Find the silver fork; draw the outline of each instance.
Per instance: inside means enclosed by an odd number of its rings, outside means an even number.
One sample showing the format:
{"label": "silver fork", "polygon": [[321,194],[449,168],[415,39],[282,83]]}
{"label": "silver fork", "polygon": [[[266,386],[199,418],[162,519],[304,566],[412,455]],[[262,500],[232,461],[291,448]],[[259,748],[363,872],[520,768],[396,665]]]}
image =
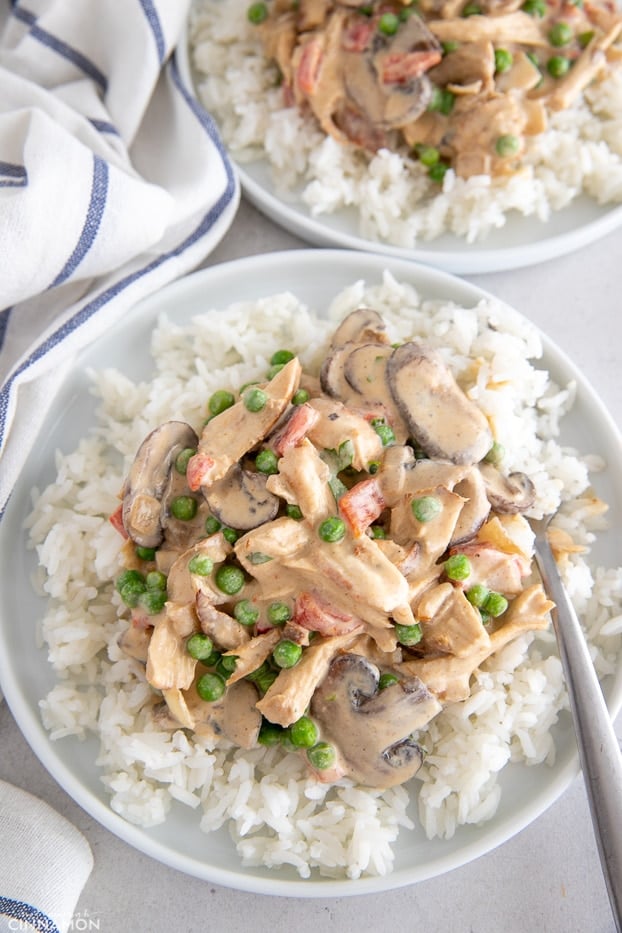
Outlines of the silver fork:
{"label": "silver fork", "polygon": [[530,523],[535,535],[535,558],[547,596],[557,604],[551,614],[565,678],[581,763],[601,864],[618,933],[622,930],[622,755],[577,615],[564,587],[547,536],[547,528],[551,515],[539,520],[530,519]]}

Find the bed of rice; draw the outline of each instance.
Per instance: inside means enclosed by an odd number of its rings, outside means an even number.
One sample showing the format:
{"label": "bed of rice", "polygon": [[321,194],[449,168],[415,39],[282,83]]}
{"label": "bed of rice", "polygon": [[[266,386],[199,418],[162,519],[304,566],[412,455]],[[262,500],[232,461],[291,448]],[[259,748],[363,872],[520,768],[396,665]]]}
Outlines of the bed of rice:
{"label": "bed of rice", "polygon": [[[183,327],[163,316],[152,335],[153,379],[135,383],[127,374],[111,369],[90,373],[98,412],[91,431],[73,452],[57,454],[57,481],[34,494],[28,533],[40,563],[36,585],[50,600],[40,628],[58,681],[41,705],[42,720],[54,739],[95,734],[101,743],[97,764],[114,810],[128,820],[149,828],[165,820],[175,800],[196,810],[196,820],[206,833],[227,824],[244,865],[293,866],[304,879],[315,869],[321,875],[352,878],[389,873],[394,861],[393,841],[414,825],[407,809],[411,795],[417,795],[420,822],[428,836],[450,838],[461,823],[481,823],[494,815],[500,797],[499,772],[509,762],[553,764],[556,751],[549,731],[567,702],[551,633],[521,636],[475,674],[470,698],[443,711],[420,738],[428,753],[423,769],[410,786],[375,793],[343,781],[329,788],[308,777],[299,757],[272,748],[241,752],[232,748],[212,748],[209,742],[181,731],[162,731],[151,718],[151,689],[139,663],[122,655],[115,641],[127,623],[111,581],[118,574],[120,538],[106,519],[116,506],[122,478],[146,432],[169,418],[184,418],[197,427],[202,423],[207,398],[215,388],[235,388],[265,373],[272,351],[284,345],[298,350],[305,367],[316,371],[334,322],[360,304],[378,308],[389,322],[394,340],[416,333],[441,350],[466,389],[489,415],[506,450],[506,467],[528,471],[537,486],[539,510],[552,510],[562,503],[562,523],[587,549],[604,520],[589,518],[589,472],[603,466],[596,457],[582,457],[557,442],[559,419],[573,403],[573,386],[558,387],[532,363],[542,354],[538,334],[526,321],[490,299],[470,309],[420,299],[414,290],[385,274],[383,284],[368,289],[359,281],[334,299],[326,319],[318,317],[289,293],[202,314]],[[614,671],[622,637],[622,569],[590,568],[583,555],[572,555],[565,580],[588,629],[597,671],[603,676]]]}
{"label": "bed of rice", "polygon": [[479,241],[506,223],[507,216],[520,214],[544,221],[583,193],[604,205],[622,201],[622,67],[618,67],[605,82],[589,87],[576,107],[551,115],[548,132],[531,138],[523,171],[504,180],[481,176],[465,180],[448,170],[441,189],[427,177],[426,170],[408,155],[382,150],[372,157],[344,146],[322,133],[313,119],[284,106],[274,67],[264,60],[256,31],[245,16],[249,0],[194,0],[189,31],[191,61],[196,74],[199,96],[217,121],[230,152],[241,165],[261,158],[271,165],[273,191],[285,201],[302,200],[314,217],[349,209],[355,211],[361,237],[407,248],[450,232],[470,242]]}

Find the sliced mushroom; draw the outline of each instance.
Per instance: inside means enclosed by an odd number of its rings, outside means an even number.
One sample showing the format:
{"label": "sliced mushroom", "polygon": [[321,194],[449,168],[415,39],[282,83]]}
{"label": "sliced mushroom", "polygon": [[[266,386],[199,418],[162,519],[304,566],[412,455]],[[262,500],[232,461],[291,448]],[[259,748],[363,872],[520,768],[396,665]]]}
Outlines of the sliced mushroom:
{"label": "sliced mushroom", "polygon": [[535,500],[535,488],[532,482],[524,472],[514,472],[505,477],[493,464],[483,463],[479,467],[485,483],[487,497],[493,509],[501,514],[514,514],[526,511],[532,506]]}
{"label": "sliced mushroom", "polygon": [[467,542],[476,535],[488,517],[490,510],[490,503],[487,495],[485,482],[480,470],[475,466],[468,473],[454,488],[454,492],[466,499],[459,514],[449,545],[454,546]]}
{"label": "sliced mushroom", "polygon": [[412,341],[395,349],[387,364],[387,376],[390,389],[399,411],[409,427],[411,434],[429,456],[448,459],[455,463],[475,463],[483,458],[492,445],[492,434],[483,412],[464,394],[438,353]]}
{"label": "sliced mushroom", "polygon": [[350,342],[360,343],[369,342],[380,344],[387,344],[389,339],[386,333],[386,325],[382,317],[377,311],[367,308],[359,308],[346,316],[334,333],[331,342],[332,347],[338,347]]}
{"label": "sliced mushroom", "polygon": [[225,736],[239,747],[246,749],[252,748],[256,743],[262,720],[261,714],[256,707],[258,696],[255,688],[249,681],[241,680],[228,687],[224,696],[222,726]]}
{"label": "sliced mushroom", "polygon": [[345,377],[345,363],[351,352],[359,346],[356,341],[346,342],[343,346],[336,346],[330,350],[323,362],[320,371],[320,384],[324,393],[334,398],[343,400],[347,398],[351,392],[351,388]]}
{"label": "sliced mushroom", "polygon": [[162,499],[168,483],[171,468],[177,455],[185,448],[196,448],[199,441],[195,431],[185,422],[169,421],[152,431],[141,444],[122,490],[123,503],[122,508],[123,524],[130,538],[137,544],[144,547],[156,547],[163,541],[162,512]]}
{"label": "sliced mushroom", "polygon": [[204,495],[212,513],[223,525],[239,530],[247,531],[275,518],[279,508],[279,499],[266,489],[267,476],[261,473],[253,473],[244,469],[237,463],[232,466],[224,477],[204,490]]}
{"label": "sliced mushroom", "polygon": [[356,347],[348,354],[344,361],[344,377],[350,388],[361,397],[361,402],[381,405],[394,432],[398,444],[405,443],[409,435],[409,430],[397,407],[387,381],[386,375],[387,363],[393,352],[393,348],[387,345],[382,345],[366,343]]}
{"label": "sliced mushroom", "polygon": [[418,678],[407,678],[382,690],[378,689],[380,672],[377,667],[361,655],[346,653],[337,657],[331,664],[327,675],[314,693],[311,703],[311,713],[320,725],[323,736],[334,743],[347,766],[348,776],[369,787],[386,788],[400,784],[410,779],[420,767],[423,755],[410,735],[431,720],[441,710],[441,705]]}

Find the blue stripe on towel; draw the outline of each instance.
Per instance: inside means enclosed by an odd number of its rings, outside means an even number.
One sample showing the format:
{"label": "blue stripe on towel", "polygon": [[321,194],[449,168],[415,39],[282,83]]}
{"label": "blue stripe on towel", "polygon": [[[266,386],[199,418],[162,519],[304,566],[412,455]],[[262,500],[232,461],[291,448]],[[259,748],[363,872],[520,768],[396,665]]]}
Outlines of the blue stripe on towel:
{"label": "blue stripe on towel", "polygon": [[[171,259],[180,255],[208,232],[234,197],[236,192],[236,183],[234,174],[215,125],[211,117],[185,87],[181,80],[175,58],[171,62],[171,75],[175,86],[221,156],[227,179],[225,190],[219,199],[205,215],[193,232],[174,249],[156,258],[146,265],[120,280],[80,309],[71,319],[67,321],[30,355],[5,383],[0,390],[0,448],[4,438],[11,388],[19,376],[71,333],[91,318],[94,314],[131,284],[152,272]],[[4,512],[3,507],[0,517],[2,519]]]}
{"label": "blue stripe on towel", "polygon": [[18,901],[0,896],[0,916],[3,915],[17,921],[19,925],[14,929],[26,929],[20,924],[27,923],[38,933],[59,933],[58,927],[48,916],[25,902]]}
{"label": "blue stripe on towel", "polygon": [[50,287],[58,286],[69,278],[91,247],[97,235],[106,204],[109,172],[107,163],[96,154],[93,159],[93,176],[90,201],[83,228],[76,247],[63,268],[52,283]]}
{"label": "blue stripe on towel", "polygon": [[6,162],[0,160],[0,187],[26,187],[28,183],[28,179],[27,172],[24,166]]}
{"label": "blue stripe on towel", "polygon": [[30,36],[68,60],[90,77],[98,84],[104,93],[107,91],[108,83],[107,78],[96,65],[81,52],[37,25],[37,17],[32,13],[14,5],[12,15],[30,27]]}
{"label": "blue stripe on towel", "polygon": [[166,53],[166,46],[160,21],[156,10],[153,4],[152,0],[139,0],[141,6],[155,38],[159,62],[163,63]]}
{"label": "blue stripe on towel", "polygon": [[7,331],[10,318],[11,317],[12,307],[8,307],[1,311],[0,312],[0,352],[3,346]]}
{"label": "blue stripe on towel", "polygon": [[89,122],[98,132],[117,136],[121,135],[114,124],[110,122],[94,118],[89,118]]}

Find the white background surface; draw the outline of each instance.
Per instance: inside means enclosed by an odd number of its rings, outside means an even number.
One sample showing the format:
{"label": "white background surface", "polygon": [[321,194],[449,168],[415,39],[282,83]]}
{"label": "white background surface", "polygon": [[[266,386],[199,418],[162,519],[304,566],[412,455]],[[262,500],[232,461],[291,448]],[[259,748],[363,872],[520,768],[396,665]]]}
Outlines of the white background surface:
{"label": "white background surface", "polygon": [[[386,930],[396,933],[424,930],[428,933],[562,933],[597,933],[614,930],[600,869],[582,779],[577,779],[563,797],[541,818],[509,842],[482,858],[443,877],[385,894],[329,899],[297,900],[240,893],[187,877],[138,853],[99,826],[67,796],[41,766],[21,736],[5,703],[0,706],[0,776],[43,798],[82,830],[92,846],[96,865],[77,906],[73,929],[95,929],[105,933],[200,933],[238,933],[312,933]],[[622,230],[581,251],[528,269],[467,278],[511,304],[541,327],[581,367],[622,429]],[[305,245],[262,217],[244,202],[230,231],[210,259],[209,265],[250,254]]]}

